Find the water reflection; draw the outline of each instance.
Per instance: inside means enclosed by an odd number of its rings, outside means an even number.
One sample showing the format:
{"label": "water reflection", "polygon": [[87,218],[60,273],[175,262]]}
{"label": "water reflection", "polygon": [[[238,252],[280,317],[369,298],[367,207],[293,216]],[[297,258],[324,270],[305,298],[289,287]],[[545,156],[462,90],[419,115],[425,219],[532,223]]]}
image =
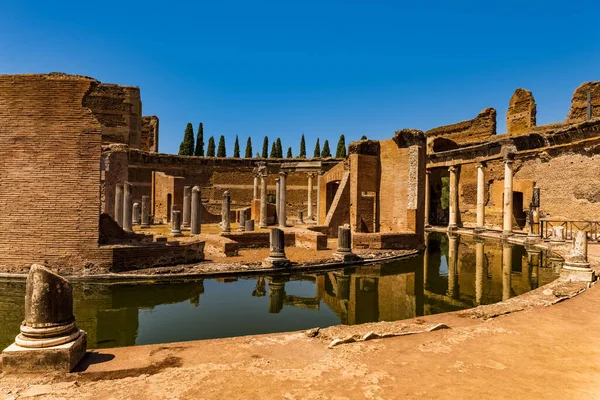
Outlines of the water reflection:
{"label": "water reflection", "polygon": [[[88,333],[89,347],[113,347],[297,330],[334,325],[398,320],[492,303],[521,294],[553,280],[560,269],[560,260],[549,257],[538,250],[496,241],[483,241],[469,237],[433,233],[428,235],[428,249],[422,256],[384,264],[307,274],[199,280],[173,283],[113,284],[74,283],[74,307],[79,326]],[[24,281],[0,282],[0,348],[13,342],[23,316]]]}

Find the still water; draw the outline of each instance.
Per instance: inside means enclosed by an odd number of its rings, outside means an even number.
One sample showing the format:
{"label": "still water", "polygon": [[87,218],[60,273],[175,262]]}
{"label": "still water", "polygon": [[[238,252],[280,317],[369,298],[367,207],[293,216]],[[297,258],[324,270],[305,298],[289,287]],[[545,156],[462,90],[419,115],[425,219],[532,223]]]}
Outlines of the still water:
{"label": "still water", "polygon": [[[333,271],[257,277],[195,280],[172,283],[74,283],[74,309],[79,327],[88,333],[88,348],[115,347],[299,330],[341,324],[355,324],[378,321],[394,321],[425,315],[470,308],[480,304],[490,304],[522,294],[554,280],[560,270],[560,262],[540,251],[528,251],[521,245],[504,245],[499,241],[475,241],[472,237],[431,233],[428,237],[428,250],[424,255],[382,264],[355,267]],[[0,281],[0,349],[12,343],[23,318],[24,280]]]}

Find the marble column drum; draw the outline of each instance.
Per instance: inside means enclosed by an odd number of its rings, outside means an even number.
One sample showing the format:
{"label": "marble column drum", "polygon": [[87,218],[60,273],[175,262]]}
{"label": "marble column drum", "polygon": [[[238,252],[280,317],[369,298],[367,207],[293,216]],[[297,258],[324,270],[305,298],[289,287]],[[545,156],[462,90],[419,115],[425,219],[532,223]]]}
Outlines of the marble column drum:
{"label": "marble column drum", "polygon": [[195,186],[192,188],[191,203],[191,210],[190,214],[191,220],[191,236],[198,235],[201,233],[201,192],[199,186]]}
{"label": "marble column drum", "polygon": [[285,252],[285,240],[284,233],[281,229],[277,228],[273,228],[270,232],[270,251],[269,256],[265,260],[265,265],[269,267],[283,267],[287,266],[291,263],[287,258]]}
{"label": "marble column drum", "polygon": [[173,210],[171,216],[171,231],[170,236],[174,237],[178,237],[183,236],[181,232],[181,211],[177,210]]}
{"label": "marble column drum", "polygon": [[183,205],[182,228],[184,230],[189,230],[191,222],[191,186],[185,186],[184,188]]}

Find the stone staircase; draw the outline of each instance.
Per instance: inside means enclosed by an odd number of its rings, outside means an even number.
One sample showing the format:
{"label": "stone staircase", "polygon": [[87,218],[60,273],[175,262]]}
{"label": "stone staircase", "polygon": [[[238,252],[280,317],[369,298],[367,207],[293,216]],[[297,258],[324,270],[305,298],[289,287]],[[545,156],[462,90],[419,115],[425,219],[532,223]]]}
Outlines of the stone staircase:
{"label": "stone staircase", "polygon": [[336,193],[328,213],[325,219],[324,225],[329,226],[334,215],[345,188],[348,185],[350,173],[349,171],[345,171],[343,175]]}

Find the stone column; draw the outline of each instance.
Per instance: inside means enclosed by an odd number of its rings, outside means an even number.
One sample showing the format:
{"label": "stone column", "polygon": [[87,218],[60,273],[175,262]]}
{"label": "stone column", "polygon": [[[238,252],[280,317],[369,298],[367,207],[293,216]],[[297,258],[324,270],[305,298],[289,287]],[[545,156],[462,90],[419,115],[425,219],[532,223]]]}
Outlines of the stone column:
{"label": "stone column", "polygon": [[132,186],[129,182],[125,182],[123,186],[124,190],[123,191],[123,229],[127,232],[132,232]]}
{"label": "stone column", "polygon": [[338,226],[338,246],[337,250],[334,254],[334,258],[337,260],[343,261],[345,262],[355,258],[354,254],[352,252],[352,248],[351,231],[348,225],[343,226]]}
{"label": "stone column", "polygon": [[308,188],[307,209],[307,220],[313,221],[312,202],[313,182],[314,173],[309,173],[308,176]]}
{"label": "stone column", "polygon": [[452,231],[457,229],[458,198],[457,177],[459,167],[454,166],[450,166],[449,169],[449,221],[448,230]]}
{"label": "stone column", "polygon": [[475,252],[476,258],[475,262],[476,266],[475,281],[475,300],[477,305],[480,305],[481,303],[483,292],[484,279],[486,275],[485,266],[485,260],[484,241],[480,239],[475,239]]}
{"label": "stone column", "polygon": [[231,201],[229,191],[225,191],[223,194],[222,210],[222,214],[221,231],[225,233],[231,232],[230,231],[230,207]]}
{"label": "stone column", "polygon": [[200,234],[201,230],[201,194],[199,185],[192,188],[191,203],[191,210],[190,214],[191,218],[191,236]]}
{"label": "stone column", "polygon": [[181,211],[177,210],[173,210],[171,216],[171,231],[170,236],[177,237],[183,236],[182,235],[181,230]]}
{"label": "stone column", "polygon": [[267,180],[268,176],[266,172],[261,174],[261,194],[260,215],[259,228],[265,228],[268,226],[267,221],[267,214],[268,210],[267,205]]}
{"label": "stone column", "polygon": [[457,234],[450,232],[448,235],[449,244],[448,253],[448,296],[455,298],[459,298],[458,273],[458,257],[459,237]]}
{"label": "stone column", "polygon": [[269,256],[265,261],[265,265],[269,267],[283,267],[289,265],[290,263],[285,254],[285,246],[284,233],[281,229],[273,228],[270,232],[270,252]]}
{"label": "stone column", "polygon": [[279,313],[283,308],[285,296],[285,282],[277,281],[269,281],[269,306],[268,313]]}
{"label": "stone column", "polygon": [[431,203],[430,195],[431,197],[430,188],[430,175],[431,171],[428,169],[426,170],[425,181],[425,227],[430,227],[429,214],[430,216],[430,201]]}
{"label": "stone column", "polygon": [[258,197],[259,175],[257,174],[256,173],[254,177],[253,192],[253,199],[258,199]]}
{"label": "stone column", "polygon": [[280,178],[280,200],[279,209],[280,213],[279,220],[279,227],[284,229],[287,225],[286,224],[286,182],[287,172],[279,172]]}
{"label": "stone column", "polygon": [[140,203],[136,202],[133,204],[132,219],[133,221],[131,222],[135,225],[140,225],[141,211]]}
{"label": "stone column", "polygon": [[149,196],[145,195],[147,196],[142,196],[141,215],[141,228],[148,228],[150,225],[150,200]]}
{"label": "stone column", "polygon": [[245,223],[245,230],[246,232],[250,232],[254,231],[254,223],[255,221],[251,219],[252,220],[246,220]]}
{"label": "stone column", "polygon": [[578,231],[576,235],[573,239],[571,251],[569,253],[565,258],[565,262],[560,273],[560,279],[564,281],[593,282],[595,278],[594,271],[590,268],[590,264],[588,261],[588,254],[587,233],[584,231]]}
{"label": "stone column", "polygon": [[184,186],[183,206],[183,210],[182,229],[186,230],[190,230],[191,214],[191,186]]}
{"label": "stone column", "polygon": [[280,216],[280,179],[276,177],[275,182],[275,194],[276,198],[275,202],[276,212],[275,222],[276,224],[279,220]]}
{"label": "stone column", "polygon": [[321,200],[321,181],[323,173],[322,171],[319,171],[317,181],[317,195],[316,216],[316,220],[317,226],[320,222],[320,218]]}
{"label": "stone column", "polygon": [[511,298],[511,287],[512,261],[513,245],[505,241],[503,244],[502,263],[502,273],[503,278],[502,282],[503,292],[502,300],[504,301]]}
{"label": "stone column", "polygon": [[504,190],[503,213],[503,236],[510,236],[512,233],[513,205],[513,159],[505,159],[504,162],[505,167],[504,170]]}
{"label": "stone column", "polygon": [[242,232],[245,231],[246,215],[245,211],[240,211],[239,214],[239,226],[238,231]]}
{"label": "stone column", "polygon": [[115,191],[115,200],[114,219],[117,224],[121,227],[123,226],[123,203],[124,193],[123,195],[124,188],[123,184],[117,184]]}
{"label": "stone column", "polygon": [[483,163],[479,163],[476,165],[477,169],[477,220],[475,230],[476,234],[485,231],[485,170],[484,172],[485,164]]}

